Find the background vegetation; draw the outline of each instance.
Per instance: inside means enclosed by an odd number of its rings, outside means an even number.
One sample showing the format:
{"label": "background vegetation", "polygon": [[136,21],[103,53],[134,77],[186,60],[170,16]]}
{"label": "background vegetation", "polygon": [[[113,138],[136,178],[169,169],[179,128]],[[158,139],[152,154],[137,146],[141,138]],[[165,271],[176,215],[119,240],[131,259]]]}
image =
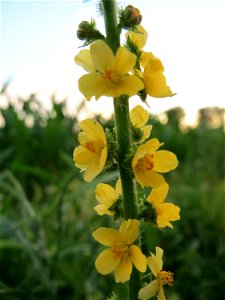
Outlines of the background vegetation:
{"label": "background vegetation", "polygon": [[[52,98],[52,111],[48,112],[42,108],[36,96],[32,94],[29,99],[20,99],[16,108],[8,97],[9,106],[1,110],[1,117],[4,123],[0,130],[1,149],[0,162],[0,209],[1,213],[0,224],[0,298],[4,300],[47,300],[54,299],[77,300],[81,299],[94,300],[106,299],[110,295],[114,285],[113,276],[102,276],[95,271],[94,264],[97,255],[102,248],[92,239],[92,231],[98,227],[110,225],[109,217],[97,217],[92,207],[97,203],[93,192],[97,182],[114,183],[118,175],[116,171],[106,172],[90,183],[85,183],[72,160],[72,152],[77,143],[77,116],[72,118],[65,114],[65,101],[59,104]],[[223,299],[225,282],[224,229],[224,133],[223,124],[224,110],[219,108],[208,108],[200,111],[198,125],[194,128],[183,127],[182,122],[184,115],[181,107],[165,112],[166,121],[163,125],[157,117],[152,117],[149,122],[154,125],[152,135],[165,143],[165,148],[177,154],[179,161],[179,168],[166,177],[171,186],[168,199],[181,207],[181,222],[174,222],[174,230],[160,230],[148,225],[142,226],[144,245],[146,252],[154,251],[156,245],[165,248],[165,269],[175,273],[175,288],[165,288],[169,300],[206,300]],[[107,128],[112,128],[113,121],[96,116]]]}

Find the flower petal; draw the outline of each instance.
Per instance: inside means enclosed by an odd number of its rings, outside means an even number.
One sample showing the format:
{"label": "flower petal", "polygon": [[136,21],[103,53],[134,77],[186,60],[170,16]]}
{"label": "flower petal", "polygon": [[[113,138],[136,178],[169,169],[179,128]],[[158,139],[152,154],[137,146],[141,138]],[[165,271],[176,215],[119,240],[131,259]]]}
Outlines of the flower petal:
{"label": "flower petal", "polygon": [[108,210],[107,206],[103,204],[98,204],[100,205],[96,205],[94,208],[94,209],[97,213],[99,215],[104,215],[104,214],[112,216],[113,214],[112,212]]}
{"label": "flower petal", "polygon": [[160,285],[157,297],[157,300],[166,300],[163,287],[164,286]]}
{"label": "flower petal", "polygon": [[156,207],[165,200],[166,197],[168,193],[169,187],[169,186],[165,181],[164,183],[157,187],[152,189],[151,193],[150,194],[147,199],[149,201],[147,202],[154,203],[152,204]]}
{"label": "flower petal", "polygon": [[157,223],[159,227],[163,228],[167,226],[173,228],[172,223],[171,225],[170,221],[175,221],[180,219],[179,212],[180,212],[180,208],[177,206],[171,203],[161,203],[157,209]]}
{"label": "flower petal", "polygon": [[87,167],[83,177],[86,182],[90,182],[92,180],[99,174],[100,174],[104,167],[107,159],[107,149],[106,147],[101,151],[100,155],[98,154],[95,155],[93,160],[92,161]]}
{"label": "flower petal", "polygon": [[75,63],[81,66],[88,72],[94,72],[95,70],[95,68],[91,60],[90,53],[90,51],[86,49],[83,49],[76,55],[74,59]]}
{"label": "flower petal", "polygon": [[113,189],[110,185],[101,183],[96,186],[96,188],[95,193],[96,197],[99,202],[104,204],[105,205],[109,206],[113,204],[113,203],[116,198],[116,193],[115,189]]}
{"label": "flower petal", "polygon": [[145,169],[138,168],[138,166],[134,168],[133,167],[134,174],[136,179],[143,189],[145,186],[156,187],[164,183],[165,181],[165,180],[162,175],[152,170],[149,171]]}
{"label": "flower petal", "polygon": [[111,92],[107,94],[107,96],[118,97],[126,94],[130,97],[135,95],[139,93],[138,92],[144,88],[144,85],[142,81],[137,76],[131,75],[126,75],[122,77],[121,76],[116,86],[112,86],[110,91]]}
{"label": "flower petal", "polygon": [[148,139],[151,133],[152,127],[154,126],[151,125],[147,125],[141,128],[142,132],[143,130],[143,136],[141,140],[143,142],[147,139]]}
{"label": "flower petal", "polygon": [[157,72],[152,74],[147,76],[147,75],[143,77],[145,87],[146,91],[149,96],[157,98],[170,97],[175,95],[171,90],[169,86],[167,86],[165,76],[159,72]]}
{"label": "flower petal", "polygon": [[129,256],[130,256],[133,263],[136,268],[141,272],[145,272],[146,270],[147,264],[145,255],[142,253],[139,247],[135,245],[131,245],[129,248]]}
{"label": "flower petal", "polygon": [[157,275],[162,269],[163,263],[162,259],[163,253],[163,249],[159,248],[161,247],[156,247],[156,255],[151,253],[151,256],[147,258],[147,263],[153,274],[156,278],[158,275]]}
{"label": "flower petal", "polygon": [[174,95],[166,83],[166,79],[164,75],[163,74],[164,68],[161,61],[151,53],[145,53],[143,54],[142,55],[142,65],[144,65],[145,66],[144,71],[143,78],[147,94],[153,97],[165,97],[172,96]]}
{"label": "flower petal", "polygon": [[94,65],[97,70],[103,73],[105,70],[114,68],[113,67],[115,58],[113,53],[110,47],[102,40],[98,40],[90,46],[90,53],[91,59]]}
{"label": "flower petal", "polygon": [[80,78],[79,77],[78,83],[80,92],[89,100],[91,99],[91,97],[95,96],[96,100],[102,96],[107,94],[109,88],[107,84],[107,82],[101,74],[97,73],[93,73],[84,75]]}
{"label": "flower petal", "polygon": [[112,246],[116,244],[116,243],[119,239],[119,232],[116,230],[110,228],[102,227],[94,231],[92,235],[93,235],[94,239],[100,243],[106,246]]}
{"label": "flower petal", "polygon": [[154,280],[150,283],[139,290],[138,297],[138,299],[145,300],[146,300],[154,296],[158,291],[160,286],[159,281],[160,280],[156,279]]}
{"label": "flower petal", "polygon": [[115,280],[118,284],[118,282],[122,282],[122,283],[127,281],[131,278],[130,277],[132,270],[132,262],[130,258],[128,257],[124,257],[126,258],[121,259],[119,264],[117,266],[115,270]]}
{"label": "flower petal", "polygon": [[139,26],[136,26],[138,32],[130,31],[127,32],[126,37],[127,38],[129,36],[133,43],[140,49],[142,49],[145,45],[148,37],[148,33],[141,25],[137,25]]}
{"label": "flower petal", "polygon": [[115,256],[112,250],[113,249],[107,249],[100,253],[95,262],[95,266],[97,270],[100,274],[104,275],[108,274],[116,269],[120,261],[120,258]]}
{"label": "flower petal", "polygon": [[74,149],[73,155],[73,159],[76,164],[76,165],[83,166],[80,168],[85,168],[91,163],[94,158],[94,154],[86,148],[81,145]]}
{"label": "flower petal", "polygon": [[131,121],[134,127],[142,128],[147,122],[149,118],[149,112],[142,107],[141,105],[138,105],[131,110],[130,115]]}
{"label": "flower petal", "polygon": [[175,154],[169,151],[165,150],[160,150],[156,152],[155,151],[153,160],[154,166],[153,170],[158,172],[165,173],[170,171],[174,169],[178,166],[178,162],[177,158]]}
{"label": "flower petal", "polygon": [[119,47],[118,49],[115,57],[114,70],[116,74],[122,76],[127,74],[131,71],[132,71],[136,63],[137,58],[135,54],[131,53],[127,48],[123,47]]}
{"label": "flower petal", "polygon": [[132,166],[133,168],[137,165],[139,160],[145,156],[147,154],[151,154],[155,152],[162,144],[163,146],[163,144],[159,142],[157,138],[152,138],[154,139],[151,139],[144,144],[138,147],[138,148],[133,158],[132,162]]}
{"label": "flower petal", "polygon": [[[91,119],[86,119],[82,121],[77,125],[85,132],[86,136],[87,134],[90,138],[90,140],[101,140],[104,142],[106,142],[106,138],[103,127],[102,127],[100,123]],[[80,141],[79,141],[80,143],[82,142]]]}
{"label": "flower petal", "polygon": [[137,238],[139,234],[139,231],[140,221],[135,219],[128,219],[130,220],[123,221],[123,222],[120,226],[119,231],[121,236],[121,240],[127,244],[129,245],[133,243]]}

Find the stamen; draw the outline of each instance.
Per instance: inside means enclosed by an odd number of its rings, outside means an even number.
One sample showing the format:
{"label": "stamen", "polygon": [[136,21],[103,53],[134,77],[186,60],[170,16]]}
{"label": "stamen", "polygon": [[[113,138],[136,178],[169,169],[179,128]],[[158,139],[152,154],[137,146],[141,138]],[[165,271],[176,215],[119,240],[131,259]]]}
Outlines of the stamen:
{"label": "stamen", "polygon": [[169,271],[161,271],[158,273],[158,277],[162,285],[169,284],[167,285],[172,286],[174,281],[173,278],[174,273],[173,273]]}
{"label": "stamen", "polygon": [[94,153],[98,153],[105,147],[102,145],[103,144],[96,141],[88,141],[85,146],[85,147],[93,153],[96,154]]}
{"label": "stamen", "polygon": [[119,76],[117,76],[113,70],[108,70],[106,69],[103,74],[104,79],[106,79],[108,85],[111,86],[116,86],[119,80]]}
{"label": "stamen", "polygon": [[148,171],[152,170],[154,166],[153,159],[153,155],[146,155],[141,159],[140,160],[138,164],[140,169],[141,168],[144,169]]}
{"label": "stamen", "polygon": [[113,247],[113,252],[115,255],[114,259],[115,258],[119,257],[122,258],[127,257],[128,255],[128,245],[122,242],[118,243]]}

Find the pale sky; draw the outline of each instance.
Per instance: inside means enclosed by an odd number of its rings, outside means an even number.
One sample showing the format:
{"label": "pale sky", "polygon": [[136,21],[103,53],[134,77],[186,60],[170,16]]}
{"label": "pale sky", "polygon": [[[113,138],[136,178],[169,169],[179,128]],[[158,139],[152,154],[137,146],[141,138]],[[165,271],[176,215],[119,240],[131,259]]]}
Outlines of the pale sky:
{"label": "pale sky", "polygon": [[[96,9],[96,1],[78,1],[1,1],[1,84],[8,79],[12,80],[9,91],[14,98],[18,96],[25,97],[35,92],[47,107],[49,103],[49,95],[55,94],[59,100],[68,97],[67,107],[70,113],[76,112],[76,108],[83,97],[78,89],[77,80],[84,72],[81,67],[75,65],[73,59],[80,49],[82,42],[77,39],[76,32],[79,22],[96,18],[97,26],[104,34],[104,26],[103,21]],[[177,95],[170,98],[159,99],[148,97],[147,101],[150,107],[150,112],[158,113],[179,105],[184,108],[187,114],[187,122],[191,123],[194,119],[196,111],[201,107],[216,106],[224,107],[224,57],[225,49],[223,40],[225,35],[224,0],[119,0],[120,4],[124,6],[130,4],[140,9],[143,16],[142,24],[149,34],[148,41],[144,49],[161,59],[163,63],[168,84]],[[93,100],[87,103],[86,115],[90,117],[92,112],[102,112],[106,115],[112,112],[112,98],[103,98],[97,101]],[[141,102],[136,98],[130,98],[131,107]]]}

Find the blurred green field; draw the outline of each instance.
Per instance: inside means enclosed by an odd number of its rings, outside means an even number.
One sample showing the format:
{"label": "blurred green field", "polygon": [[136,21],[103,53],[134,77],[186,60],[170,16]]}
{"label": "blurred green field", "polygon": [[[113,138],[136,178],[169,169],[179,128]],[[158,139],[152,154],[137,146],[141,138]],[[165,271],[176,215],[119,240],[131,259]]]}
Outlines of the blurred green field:
{"label": "blurred green field", "polygon": [[[101,248],[92,237],[93,230],[100,226],[110,226],[111,222],[108,217],[98,217],[92,208],[96,203],[94,192],[96,184],[100,182],[113,183],[118,175],[116,169],[102,174],[90,183],[85,183],[78,169],[75,168],[72,159],[72,152],[77,143],[77,118],[68,117],[65,113],[65,101],[59,104],[52,98],[52,112],[45,111],[34,94],[27,100],[20,99],[16,108],[8,98],[10,105],[0,111],[4,125],[0,129],[1,152],[0,159],[1,170],[0,177],[0,300],[48,300],[52,299],[77,300],[100,300],[108,298],[115,286],[112,276],[101,276],[94,268],[95,259]],[[167,200],[181,206],[181,220],[174,223],[174,230],[160,230],[148,225],[142,225],[143,246],[147,252],[153,251],[157,245],[165,249],[165,269],[175,273],[175,288],[165,288],[168,300],[221,300],[225,298],[224,213],[224,110],[220,108],[202,109],[199,113],[199,123],[194,129],[182,126],[183,111],[181,107],[165,112],[166,121],[163,125],[155,115],[149,120],[153,127],[152,136],[165,143],[165,149],[172,150],[179,158],[179,168],[165,176],[171,187]],[[104,120],[100,116],[96,116],[106,127],[113,128],[113,120]]]}

